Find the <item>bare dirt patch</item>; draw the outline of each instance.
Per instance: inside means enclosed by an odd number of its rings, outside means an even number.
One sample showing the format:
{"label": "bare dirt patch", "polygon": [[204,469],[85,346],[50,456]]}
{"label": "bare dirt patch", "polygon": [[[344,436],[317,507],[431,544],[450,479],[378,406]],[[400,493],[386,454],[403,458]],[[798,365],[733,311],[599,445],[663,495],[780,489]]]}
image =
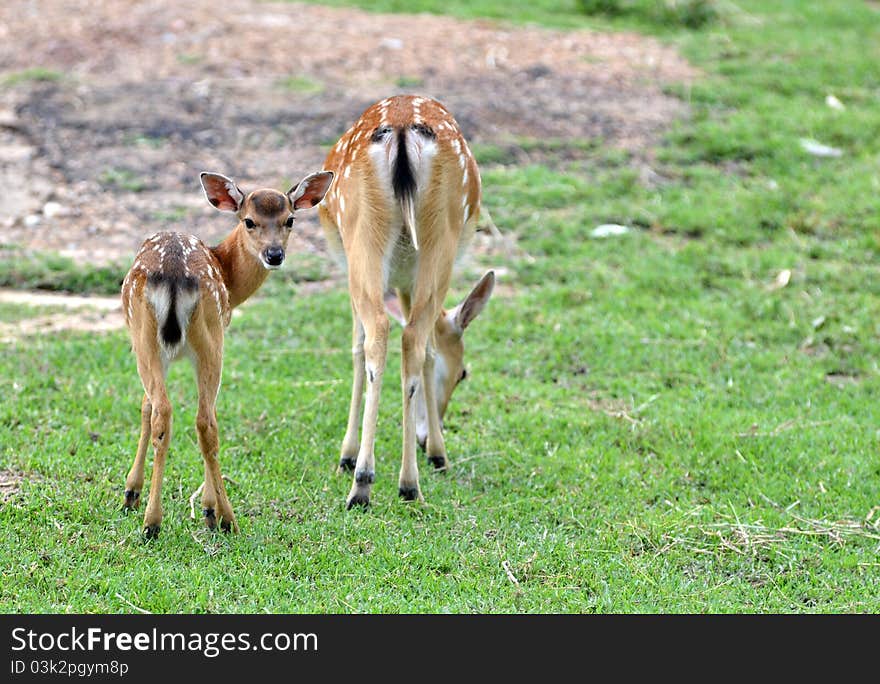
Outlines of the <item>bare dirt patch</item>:
{"label": "bare dirt patch", "polygon": [[4,504],[15,496],[19,491],[22,482],[27,479],[24,475],[11,470],[0,470],[0,504]]}
{"label": "bare dirt patch", "polygon": [[[638,154],[652,143],[670,120],[684,114],[684,104],[661,93],[663,84],[689,80],[695,73],[672,49],[639,35],[554,31],[440,17],[371,14],[356,10],[260,1],[158,0],[124,3],[89,0],[13,0],[0,4],[0,182],[6,190],[0,204],[0,244],[55,251],[96,262],[130,259],[142,239],[160,229],[176,229],[217,240],[230,223],[205,204],[196,180],[200,170],[215,170],[236,177],[245,188],[289,183],[321,165],[326,150],[368,104],[395,92],[421,92],[449,104],[470,141],[514,146],[518,140],[594,140]],[[303,217],[294,249],[319,252],[324,249],[313,213]]]}
{"label": "bare dirt patch", "polygon": [[[122,328],[125,324],[119,297],[83,297],[53,293],[31,292],[0,289],[0,303],[10,303],[32,308],[38,315],[26,318],[13,323],[0,322],[0,344],[11,343],[32,335],[54,333],[69,330],[95,332],[105,332]],[[65,310],[40,315],[39,310],[45,307],[61,308]]]}

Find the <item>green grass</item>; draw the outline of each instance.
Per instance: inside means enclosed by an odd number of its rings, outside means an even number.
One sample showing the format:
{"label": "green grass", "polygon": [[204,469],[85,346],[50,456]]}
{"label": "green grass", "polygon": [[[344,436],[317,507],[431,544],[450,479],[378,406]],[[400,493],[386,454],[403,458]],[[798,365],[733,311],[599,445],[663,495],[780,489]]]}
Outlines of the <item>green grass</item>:
{"label": "green grass", "polygon": [[25,82],[34,81],[59,81],[64,77],[62,73],[57,71],[41,67],[36,67],[14,72],[9,72],[0,77],[0,85],[11,87]]}
{"label": "green grass", "polygon": [[299,75],[295,76],[289,76],[278,80],[278,86],[290,92],[307,95],[317,94],[323,92],[324,88],[324,84],[312,78],[306,76]]}
{"label": "green grass", "polygon": [[[518,167],[503,142],[479,147],[486,202],[496,223],[534,258],[477,263],[456,279],[451,304],[485,266],[504,267],[497,295],[467,334],[470,377],[457,391],[445,422],[452,471],[438,476],[420,461],[426,506],[401,504],[395,495],[399,458],[399,345],[393,341],[380,416],[373,508],[366,512],[343,510],[350,479],[333,476],[350,394],[349,307],[344,290],[305,296],[295,282],[322,277],[323,266],[306,259],[244,306],[229,330],[219,408],[223,467],[243,534],[234,537],[210,534],[189,518],[188,497],[203,478],[194,432],[195,396],[191,370],[181,363],[169,375],[176,427],[164,490],[166,518],[157,542],[140,541],[140,517],[118,513],[120,491],[136,445],[140,386],[124,334],[41,337],[5,347],[0,364],[0,466],[28,477],[0,510],[0,610],[127,612],[132,604],[159,612],[874,612],[880,611],[878,426],[880,422],[880,242],[877,237],[880,146],[880,15],[863,2],[736,2],[700,31],[621,18],[596,20],[567,4],[482,2],[406,3],[407,8],[566,26],[610,26],[654,31],[679,46],[706,75],[686,92],[694,116],[676,125],[656,152],[659,182],[646,186],[622,155],[581,142],[582,161]],[[843,148],[840,159],[812,158],[799,147],[801,136]],[[591,229],[609,221],[634,227],[626,236],[594,240]],[[829,92],[847,105],[842,113],[823,104]],[[773,286],[783,268],[792,272],[787,286]],[[0,307],[0,321],[16,316]]]}
{"label": "green grass", "polygon": [[108,168],[101,174],[99,179],[102,184],[108,186],[131,192],[142,192],[147,186],[145,179],[138,176],[136,172],[130,169],[122,168]]}
{"label": "green grass", "polygon": [[12,287],[22,289],[34,289],[92,294],[114,295],[119,294],[122,280],[130,264],[118,263],[97,267],[80,264],[69,258],[46,252],[35,252],[14,248],[3,248],[0,252],[0,287]]}

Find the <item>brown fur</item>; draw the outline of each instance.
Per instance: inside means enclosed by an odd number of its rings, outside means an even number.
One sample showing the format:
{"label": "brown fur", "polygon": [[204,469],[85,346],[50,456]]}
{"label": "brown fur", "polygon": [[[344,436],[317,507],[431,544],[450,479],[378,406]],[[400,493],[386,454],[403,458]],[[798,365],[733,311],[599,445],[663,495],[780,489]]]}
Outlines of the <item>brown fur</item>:
{"label": "brown fur", "polygon": [[[250,297],[264,282],[269,272],[259,257],[269,247],[285,248],[291,229],[286,225],[294,210],[291,195],[264,188],[244,197],[232,181],[216,174],[203,174],[202,182],[211,205],[237,214],[238,223],[228,237],[212,249],[196,237],[162,232],[145,241],[122,285],[122,301],[139,372],[145,391],[141,409],[141,435],[133,465],[127,477],[123,508],[137,508],[143,483],[147,448],[151,442],[155,453],[148,504],[144,516],[144,532],[149,538],[158,535],[162,518],[161,487],[172,427],[172,409],[164,382],[169,364],[188,351],[196,372],[198,390],[197,435],[206,468],[202,502],[207,527],[238,531],[238,526],[224,486],[218,458],[219,444],[215,405],[221,378],[225,329],[230,322],[232,309]],[[167,292],[157,294],[156,287],[185,288],[189,283],[194,291],[194,303],[183,327],[181,345],[171,348],[163,341],[154,301],[174,301]],[[302,182],[324,175],[319,200],[333,175],[316,173]],[[312,203],[317,193],[312,181],[306,185],[306,199]],[[177,305],[183,306],[185,291],[176,288]],[[246,219],[254,222],[249,231],[245,224]]]}
{"label": "brown fur", "polygon": [[[355,467],[355,478],[347,505],[368,503],[374,468],[373,448],[381,383],[385,366],[389,325],[384,305],[385,287],[396,288],[406,318],[402,335],[403,453],[399,484],[400,496],[421,499],[416,461],[415,394],[423,388],[428,415],[427,449],[430,460],[441,469],[448,465],[437,409],[439,403],[444,410],[457,381],[434,387],[434,356],[449,353],[451,364],[463,368],[460,330],[451,346],[446,333],[442,305],[448,289],[455,258],[472,237],[480,208],[481,188],[478,167],[453,116],[441,103],[428,98],[401,95],[371,105],[333,147],[325,160],[325,167],[336,172],[336,180],[318,210],[329,245],[346,254],[353,319],[354,378],[348,424],[339,468]],[[406,136],[422,136],[418,143],[436,149],[424,187],[418,188],[415,213],[417,236],[402,230],[402,205],[379,175],[373,155],[391,154],[385,135],[399,135],[403,129]],[[392,262],[392,281],[384,282],[389,245],[395,245],[393,257],[414,262],[415,279],[397,273]],[[362,432],[358,441],[358,419],[365,382],[368,390]]]}

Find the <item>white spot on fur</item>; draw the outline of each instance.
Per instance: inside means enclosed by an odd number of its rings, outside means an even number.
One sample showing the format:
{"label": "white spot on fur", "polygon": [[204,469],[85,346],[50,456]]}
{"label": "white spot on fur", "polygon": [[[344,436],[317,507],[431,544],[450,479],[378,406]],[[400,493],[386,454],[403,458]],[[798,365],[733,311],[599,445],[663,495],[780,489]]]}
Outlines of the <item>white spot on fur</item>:
{"label": "white spot on fur", "polygon": [[351,165],[347,165],[344,170],[343,173],[344,178],[348,178],[350,177],[351,169]]}

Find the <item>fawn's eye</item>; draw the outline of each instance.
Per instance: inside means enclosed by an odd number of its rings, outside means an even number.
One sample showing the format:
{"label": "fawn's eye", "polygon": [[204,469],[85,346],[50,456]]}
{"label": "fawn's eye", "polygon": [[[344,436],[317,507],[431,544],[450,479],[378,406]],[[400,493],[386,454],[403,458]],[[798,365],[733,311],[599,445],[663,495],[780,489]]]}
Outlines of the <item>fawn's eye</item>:
{"label": "fawn's eye", "polygon": [[287,228],[292,228],[294,221],[294,217],[291,215],[287,220],[285,224]]}
{"label": "fawn's eye", "polygon": [[245,218],[244,221],[245,226],[248,230],[252,230],[254,229],[256,224],[253,220],[249,218]]}

